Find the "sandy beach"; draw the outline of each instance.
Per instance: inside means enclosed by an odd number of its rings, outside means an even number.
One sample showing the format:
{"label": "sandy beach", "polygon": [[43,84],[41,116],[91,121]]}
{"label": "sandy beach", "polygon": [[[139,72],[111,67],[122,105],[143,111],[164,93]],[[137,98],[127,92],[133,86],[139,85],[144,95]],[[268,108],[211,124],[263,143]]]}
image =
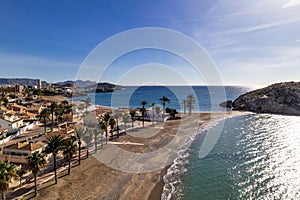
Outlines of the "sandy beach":
{"label": "sandy beach", "polygon": [[[59,179],[57,185],[51,185],[55,182],[52,181],[41,186],[38,195],[35,199],[106,199],[125,199],[135,200],[148,199],[153,200],[160,199],[164,184],[162,177],[166,172],[168,167],[151,172],[145,173],[125,173],[109,167],[93,157],[93,155],[86,159],[84,158],[80,166],[75,166],[72,168],[70,176],[64,176]],[[149,126],[147,127],[136,130],[131,134],[127,134],[112,141],[121,144],[114,144],[127,151],[131,152],[142,153],[154,151],[166,145],[174,138],[177,133],[181,120],[166,121],[164,125],[160,124],[156,124],[152,127],[151,123],[147,122]],[[227,113],[203,113],[193,114],[190,116],[185,116],[181,119],[187,121],[194,119],[198,119],[199,125],[196,129],[200,130],[207,125],[218,119],[241,114],[238,112],[229,112]],[[151,133],[154,131],[158,133],[148,138],[140,137],[134,137],[135,135]],[[134,145],[129,143],[144,144],[142,145]],[[126,132],[130,133],[131,129]]]}

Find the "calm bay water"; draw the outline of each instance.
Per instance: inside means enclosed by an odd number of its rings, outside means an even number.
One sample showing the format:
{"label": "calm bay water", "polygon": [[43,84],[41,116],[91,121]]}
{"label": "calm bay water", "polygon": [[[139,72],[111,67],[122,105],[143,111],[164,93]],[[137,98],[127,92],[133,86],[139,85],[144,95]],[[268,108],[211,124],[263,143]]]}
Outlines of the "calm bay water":
{"label": "calm bay water", "polygon": [[172,192],[168,191],[163,199],[184,199],[188,200],[201,199],[205,200],[218,199],[300,199],[300,136],[299,132],[300,128],[300,117],[263,114],[252,114],[227,119],[221,135],[217,143],[214,148],[205,158],[199,159],[199,150],[206,132],[200,133],[187,151],[180,156],[182,157],[176,161],[179,163],[169,174],[173,174],[172,187]]}
{"label": "calm bay water", "polygon": [[[178,111],[182,111],[182,100],[186,98],[188,94],[193,94],[196,98],[196,102],[194,111],[220,111],[225,110],[217,105],[220,103],[228,99],[234,99],[250,89],[243,87],[237,87],[227,86],[223,87],[217,86],[210,87],[202,86],[170,86],[166,87],[162,86],[126,86],[124,90],[118,90],[114,92],[110,93],[89,93],[88,96],[92,99],[92,103],[98,105],[117,107],[131,107],[136,108],[141,107],[141,101],[146,101],[149,103],[145,107],[150,107],[152,102],[156,103],[156,106],[160,106],[161,104],[159,100],[162,96],[166,96],[171,100],[169,104],[166,105],[166,107],[176,108]],[[83,97],[75,97],[74,100],[80,100],[88,98],[85,96]]]}

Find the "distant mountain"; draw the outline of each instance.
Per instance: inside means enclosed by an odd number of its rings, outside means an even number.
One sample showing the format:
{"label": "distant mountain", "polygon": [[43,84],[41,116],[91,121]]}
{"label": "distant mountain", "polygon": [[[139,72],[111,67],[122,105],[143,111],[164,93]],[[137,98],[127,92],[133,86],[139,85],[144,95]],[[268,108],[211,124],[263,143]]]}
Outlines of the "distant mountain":
{"label": "distant mountain", "polygon": [[[0,85],[14,85],[16,84],[28,86],[36,86],[38,81],[38,79],[22,78],[0,78]],[[42,81],[42,85],[46,85],[47,83],[46,81]]]}
{"label": "distant mountain", "polygon": [[67,81],[65,81],[56,83],[54,84],[65,85],[75,85],[79,88],[83,88],[93,85],[97,84],[96,83],[95,81],[91,81],[87,80],[88,81],[78,80],[75,81],[69,80]]}
{"label": "distant mountain", "polygon": [[116,90],[119,90],[123,88],[122,86],[109,83],[105,82],[103,83],[98,83],[88,86],[84,88],[86,91],[93,92],[112,92]]}

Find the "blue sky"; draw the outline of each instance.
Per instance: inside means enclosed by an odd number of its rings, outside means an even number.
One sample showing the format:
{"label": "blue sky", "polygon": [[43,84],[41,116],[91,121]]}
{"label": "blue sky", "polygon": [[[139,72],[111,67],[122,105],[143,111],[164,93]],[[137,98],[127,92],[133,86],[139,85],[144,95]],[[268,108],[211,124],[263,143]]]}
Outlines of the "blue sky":
{"label": "blue sky", "polygon": [[[299,81],[300,73],[300,0],[204,0],[185,1],[179,0],[148,1],[144,0],[94,1],[65,1],[0,0],[0,57],[1,77],[27,77],[40,78],[49,82],[75,79],[81,64],[87,56],[99,43],[116,34],[131,29],[145,27],[158,27],[176,30],[196,40],[205,50],[216,65],[224,84],[229,85],[237,85],[260,86],[282,81]],[[193,84],[203,84],[204,82],[196,77],[185,62],[167,53],[146,50],[128,55],[127,59],[123,57],[113,63],[111,70],[107,72],[102,80],[118,82],[114,75],[115,71],[120,73],[121,66],[126,66],[126,70],[144,64],[149,68],[152,66],[147,64],[154,62],[176,68],[182,71]]]}

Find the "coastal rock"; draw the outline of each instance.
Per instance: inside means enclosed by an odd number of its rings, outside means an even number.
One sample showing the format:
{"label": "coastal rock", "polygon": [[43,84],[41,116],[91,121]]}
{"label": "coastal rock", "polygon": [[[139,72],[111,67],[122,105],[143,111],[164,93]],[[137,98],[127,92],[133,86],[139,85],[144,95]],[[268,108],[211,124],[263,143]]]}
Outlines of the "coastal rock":
{"label": "coastal rock", "polygon": [[219,104],[219,106],[226,108],[232,108],[233,105],[232,102],[233,104],[232,100],[229,100],[225,101]]}
{"label": "coastal rock", "polygon": [[274,114],[295,115],[300,115],[300,82],[286,82],[282,83],[277,83],[264,88],[248,92],[238,97],[232,104],[233,111],[234,110],[249,111],[259,113],[270,113]]}

